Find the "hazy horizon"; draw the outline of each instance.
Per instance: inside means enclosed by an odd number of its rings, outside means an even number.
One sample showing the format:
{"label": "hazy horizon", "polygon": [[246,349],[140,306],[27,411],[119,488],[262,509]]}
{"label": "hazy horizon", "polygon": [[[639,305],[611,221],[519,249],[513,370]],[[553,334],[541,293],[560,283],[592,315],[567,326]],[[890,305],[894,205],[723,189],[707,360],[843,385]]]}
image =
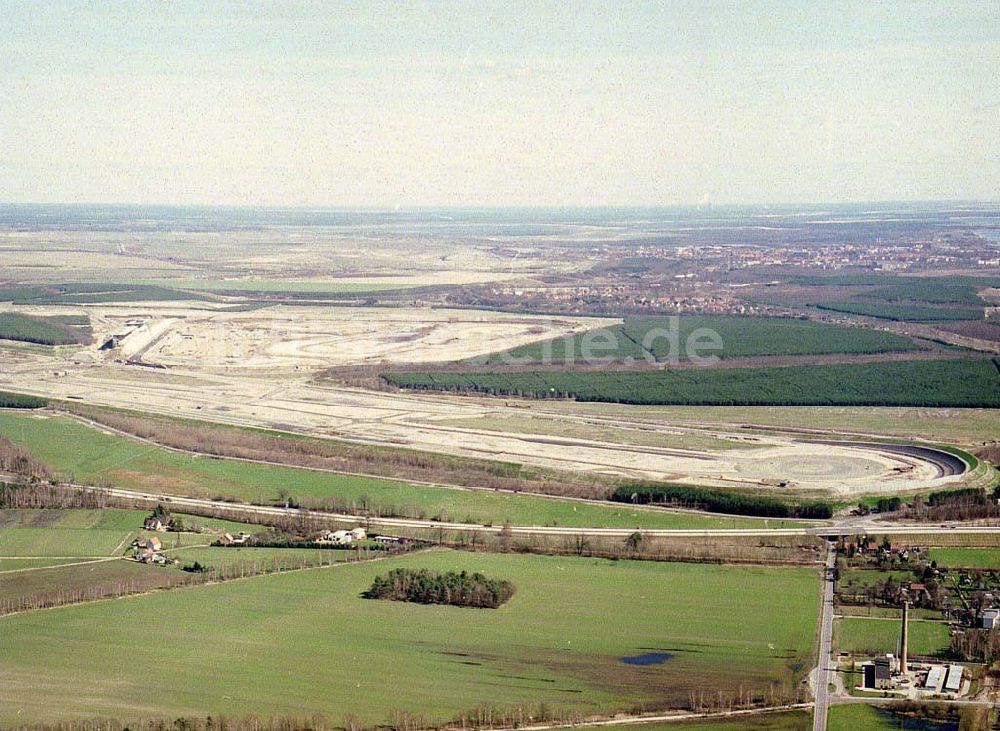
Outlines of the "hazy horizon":
{"label": "hazy horizon", "polygon": [[841,3],[826,8],[788,2],[560,3],[370,3],[334,8],[322,2],[255,3],[129,2],[48,4],[0,0],[7,26],[0,77],[0,200],[18,203],[338,208],[547,208],[824,205],[890,202],[983,202],[1000,200],[1000,5],[979,3]]}

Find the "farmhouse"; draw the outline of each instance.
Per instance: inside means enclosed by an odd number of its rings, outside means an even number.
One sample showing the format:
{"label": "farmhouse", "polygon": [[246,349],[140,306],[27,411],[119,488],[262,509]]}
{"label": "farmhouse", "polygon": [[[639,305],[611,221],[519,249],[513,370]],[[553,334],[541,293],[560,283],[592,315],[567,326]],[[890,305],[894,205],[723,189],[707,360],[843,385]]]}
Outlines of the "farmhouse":
{"label": "farmhouse", "polygon": [[153,536],[148,537],[141,537],[135,540],[132,545],[141,551],[147,551],[158,552],[162,550],[162,543],[159,537]]}
{"label": "farmhouse", "polygon": [[[355,540],[355,535],[353,531],[341,530],[335,531],[324,531],[317,539],[317,543],[336,545],[348,545]],[[357,529],[362,531],[363,534],[363,529]]]}
{"label": "farmhouse", "polygon": [[221,539],[221,543],[228,545],[241,545],[246,544],[251,537],[251,534],[242,532],[235,536],[228,532],[225,532]]}
{"label": "farmhouse", "polygon": [[145,519],[143,527],[146,530],[159,532],[163,532],[167,531],[167,525],[157,517],[152,517],[152,516]]}
{"label": "farmhouse", "polygon": [[164,565],[168,563],[168,559],[163,554],[147,549],[143,549],[137,553],[136,558],[141,563]]}

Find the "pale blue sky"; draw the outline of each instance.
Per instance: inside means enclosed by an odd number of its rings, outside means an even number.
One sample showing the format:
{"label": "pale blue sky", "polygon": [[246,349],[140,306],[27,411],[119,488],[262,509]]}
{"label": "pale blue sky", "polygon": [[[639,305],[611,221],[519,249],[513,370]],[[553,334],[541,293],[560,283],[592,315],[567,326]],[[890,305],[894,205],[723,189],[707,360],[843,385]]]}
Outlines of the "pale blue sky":
{"label": "pale blue sky", "polygon": [[304,205],[574,205],[813,202],[1000,198],[1000,3],[845,2],[471,3],[199,2],[189,1],[0,2],[0,201],[133,202]]}

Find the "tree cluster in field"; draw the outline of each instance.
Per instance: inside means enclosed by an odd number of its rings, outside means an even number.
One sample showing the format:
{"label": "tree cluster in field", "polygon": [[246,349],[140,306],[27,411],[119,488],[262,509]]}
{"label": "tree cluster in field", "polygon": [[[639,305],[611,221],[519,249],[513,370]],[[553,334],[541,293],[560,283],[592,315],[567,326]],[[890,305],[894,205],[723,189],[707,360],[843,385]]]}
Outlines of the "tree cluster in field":
{"label": "tree cluster in field", "polygon": [[48,402],[42,398],[33,396],[0,391],[0,408],[40,409],[46,406]]}
{"label": "tree cluster in field", "polygon": [[458,572],[441,573],[425,569],[400,569],[391,570],[387,575],[376,577],[369,589],[363,593],[364,598],[482,608],[498,608],[515,594],[515,586],[509,581],[489,578],[480,573]]}
{"label": "tree cluster in field", "polygon": [[765,517],[814,519],[827,519],[833,516],[833,508],[829,503],[817,502],[791,503],[768,497],[692,486],[646,483],[628,483],[617,488],[610,498],[615,501],[636,504],[654,504],[703,510],[708,512]]}
{"label": "tree cluster in field", "polygon": [[953,633],[950,638],[949,649],[949,655],[955,659],[968,662],[982,662],[991,665],[1000,660],[1000,630],[971,629],[963,632]]}
{"label": "tree cluster in field", "polygon": [[983,488],[973,487],[934,492],[925,497],[919,495],[914,497],[910,505],[901,512],[901,517],[934,522],[966,520],[1000,517],[1000,486],[989,492]]}

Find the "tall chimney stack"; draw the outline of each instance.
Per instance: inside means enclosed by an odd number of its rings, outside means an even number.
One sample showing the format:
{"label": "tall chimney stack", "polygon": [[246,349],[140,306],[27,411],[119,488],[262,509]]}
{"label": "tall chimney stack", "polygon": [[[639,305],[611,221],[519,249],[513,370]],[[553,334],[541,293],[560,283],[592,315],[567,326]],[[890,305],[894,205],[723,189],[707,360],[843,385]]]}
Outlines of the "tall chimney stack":
{"label": "tall chimney stack", "polygon": [[904,674],[907,673],[907,665],[908,655],[907,651],[908,637],[908,610],[909,602],[904,600],[902,608],[901,648],[900,649],[900,672]]}

